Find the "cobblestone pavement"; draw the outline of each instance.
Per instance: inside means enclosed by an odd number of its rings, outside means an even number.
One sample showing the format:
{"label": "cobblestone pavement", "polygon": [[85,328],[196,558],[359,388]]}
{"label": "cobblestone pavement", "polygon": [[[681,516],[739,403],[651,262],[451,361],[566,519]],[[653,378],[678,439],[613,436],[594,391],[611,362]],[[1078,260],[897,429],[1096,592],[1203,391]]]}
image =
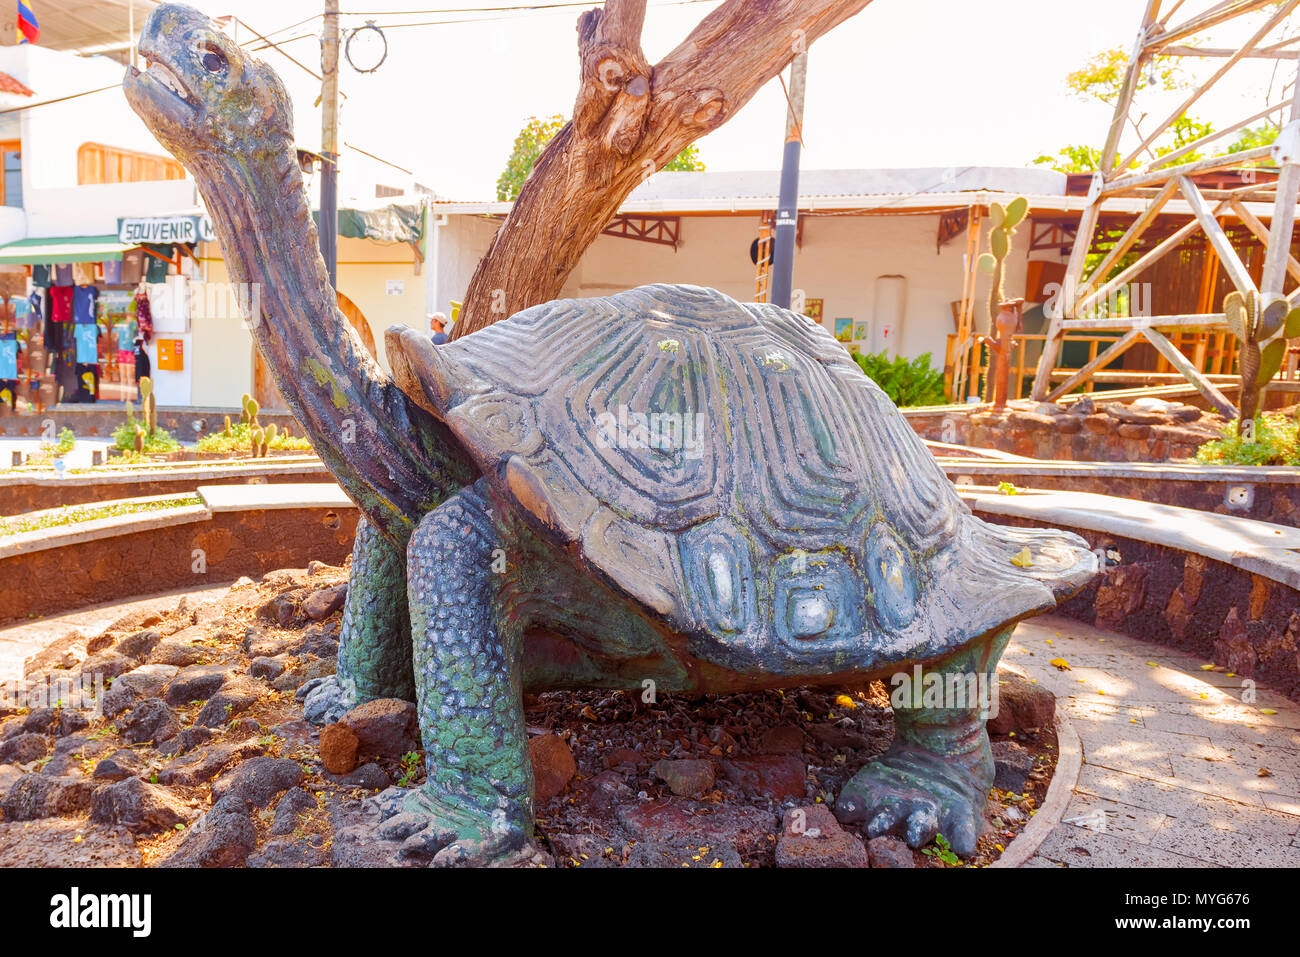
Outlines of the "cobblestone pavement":
{"label": "cobblestone pavement", "polygon": [[[1242,677],[1204,668],[1205,660],[1053,615],[1023,623],[1016,631],[1002,664],[1054,691],[1080,738],[1084,764],[1064,816],[1025,866],[1227,866],[1300,867],[1300,706],[1260,686],[1250,702]],[[1051,664],[1053,659],[1065,659],[1068,671]]]}

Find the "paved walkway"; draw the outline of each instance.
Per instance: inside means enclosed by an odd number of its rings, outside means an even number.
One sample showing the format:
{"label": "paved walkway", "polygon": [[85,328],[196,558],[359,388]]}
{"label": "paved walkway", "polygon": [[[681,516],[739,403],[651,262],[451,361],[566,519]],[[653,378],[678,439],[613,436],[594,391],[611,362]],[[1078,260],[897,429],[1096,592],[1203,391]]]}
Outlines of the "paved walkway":
{"label": "paved walkway", "polygon": [[[1021,624],[1002,662],[1008,667],[1055,692],[1081,740],[1084,764],[1064,816],[1025,866],[1300,866],[1300,706],[1261,687],[1253,704],[1243,703],[1243,679],[1201,669],[1208,662],[1171,649],[1098,629],[1055,615]],[[1049,662],[1061,657],[1070,670],[1059,670]]]}
{"label": "paved walkway", "polygon": [[208,588],[178,590],[124,603],[100,605],[62,616],[46,618],[0,629],[0,682],[22,677],[24,660],[73,629],[79,631],[87,638],[94,637],[103,631],[113,622],[127,614],[139,611],[168,611],[175,607],[182,595],[189,595],[198,604],[217,599],[231,590],[229,584]]}

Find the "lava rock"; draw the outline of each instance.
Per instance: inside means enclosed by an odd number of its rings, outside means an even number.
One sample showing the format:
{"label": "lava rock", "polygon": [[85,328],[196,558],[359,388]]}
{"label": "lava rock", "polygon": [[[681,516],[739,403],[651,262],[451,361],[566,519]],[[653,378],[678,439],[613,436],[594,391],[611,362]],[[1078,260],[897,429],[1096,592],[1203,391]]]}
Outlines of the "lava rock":
{"label": "lava rock", "polygon": [[210,780],[233,765],[262,754],[264,749],[259,742],[249,740],[238,742],[222,742],[202,747],[189,756],[187,761],[176,759],[157,772],[158,783],[167,786],[194,786]]}
{"label": "lava rock", "polygon": [[195,718],[195,725],[213,728],[219,727],[250,708],[266,695],[266,688],[255,680],[242,676],[233,677],[213,695]]}
{"label": "lava rock", "polygon": [[616,816],[630,837],[638,841],[669,845],[677,845],[686,842],[704,846],[731,845],[743,853],[767,848],[778,826],[776,814],[755,807],[718,807],[698,805],[677,799],[626,804],[617,808]]}
{"label": "lava rock", "polygon": [[392,783],[390,776],[377,764],[372,762],[363,764],[348,774],[342,775],[329,775],[330,779],[336,783],[344,786],[379,791],[388,788]]}
{"label": "lava rock", "polygon": [[224,665],[196,665],[185,668],[177,673],[168,687],[166,698],[167,703],[174,706],[182,706],[194,701],[207,701],[222,688],[231,677],[231,669]]}
{"label": "lava rock", "polygon": [[46,735],[30,733],[21,733],[0,744],[0,764],[23,764],[40,759],[50,753],[51,741]]}
{"label": "lava rock", "polygon": [[316,800],[301,788],[295,786],[287,791],[277,804],[271,828],[271,835],[284,835],[293,833],[298,827],[298,820],[301,814],[317,809]]}
{"label": "lava rock", "polygon": [[298,868],[323,866],[328,855],[319,836],[314,835],[307,839],[276,838],[269,841],[258,851],[247,858],[246,865],[251,868]]}
{"label": "lava rock", "polygon": [[883,836],[870,839],[867,846],[870,866],[874,868],[894,868],[898,869],[915,868],[915,860],[912,852],[904,840],[890,836]]}
{"label": "lava rock", "polygon": [[868,866],[868,850],[856,836],[842,829],[829,808],[822,803],[787,809],[783,818],[782,831],[775,853],[777,867],[792,868],[862,868]]}
{"label": "lava rock", "polygon": [[96,785],[88,779],[80,777],[57,777],[29,774],[24,776],[9,789],[0,805],[6,821],[27,821],[71,814],[88,809]]}
{"label": "lava rock", "polygon": [[773,727],[768,729],[761,738],[760,747],[764,753],[773,754],[801,754],[804,743],[804,735],[802,730],[796,726],[787,724]]}
{"label": "lava rock", "polygon": [[308,617],[315,621],[322,621],[341,609],[345,603],[348,591],[347,582],[332,587],[320,589],[309,595],[302,603],[301,610]]}
{"label": "lava rock", "polygon": [[998,672],[997,711],[987,720],[987,731],[992,734],[1008,734],[1012,732],[1023,732],[1054,726],[1055,696],[1042,686],[1009,672]]}
{"label": "lava rock", "polygon": [[249,673],[251,677],[266,680],[272,680],[280,676],[285,670],[285,662],[269,657],[260,656],[253,659],[250,664]]}
{"label": "lava rock", "polygon": [[358,753],[363,756],[399,758],[408,752],[419,749],[419,733],[417,711],[413,703],[396,699],[376,699],[357,706],[346,712],[340,720],[355,733],[358,740]]}
{"label": "lava rock", "polygon": [[653,768],[654,775],[665,783],[671,792],[677,795],[687,797],[700,797],[712,789],[715,781],[715,769],[712,761],[695,759],[682,759],[676,760],[664,759],[657,761]]}
{"label": "lava rock", "polygon": [[720,762],[723,772],[730,781],[746,793],[769,797],[778,800],[804,797],[807,789],[807,766],[801,758],[791,755],[761,755]]}
{"label": "lava rock", "polygon": [[118,653],[138,661],[146,661],[162,640],[162,635],[157,631],[150,628],[137,632],[117,642],[115,649]]}
{"label": "lava rock", "polygon": [[176,736],[181,730],[180,722],[170,707],[159,698],[147,698],[132,709],[118,724],[123,740],[129,744],[164,741]]}
{"label": "lava rock", "polygon": [[107,652],[89,658],[82,663],[80,673],[83,680],[99,678],[106,682],[113,679],[135,668],[138,664],[135,660],[124,655],[111,652]]}
{"label": "lava rock", "polygon": [[211,789],[214,805],[219,803],[230,809],[267,808],[276,795],[299,784],[303,776],[302,768],[294,760],[273,758],[263,756],[246,760],[233,770],[214,781]]}
{"label": "lava rock", "polygon": [[735,848],[725,845],[695,845],[687,843],[638,842],[631,849],[627,859],[623,866],[629,868],[668,868],[679,869],[688,868],[733,869],[743,867],[743,862]]}
{"label": "lava rock", "polygon": [[144,766],[143,762],[137,753],[128,749],[120,749],[97,763],[91,777],[97,782],[118,781],[137,775],[142,771]]}
{"label": "lava rock", "polygon": [[992,751],[995,763],[995,773],[994,786],[1000,789],[1020,794],[1025,792],[1028,775],[1032,771],[1034,763],[1033,756],[1021,745],[1013,741],[997,741],[992,743]]}
{"label": "lava rock", "polygon": [[535,785],[535,804],[541,806],[562,792],[576,773],[577,769],[573,754],[567,742],[555,734],[543,734],[528,739],[528,750],[533,769]]}
{"label": "lava rock", "polygon": [[150,652],[148,659],[150,663],[174,666],[181,668],[186,668],[197,665],[205,656],[204,648],[194,646],[187,641],[173,637],[162,641]]}
{"label": "lava rock", "polygon": [[177,736],[157,745],[158,752],[165,757],[175,757],[185,754],[206,743],[213,737],[213,732],[208,728],[199,726],[182,730]]}
{"label": "lava rock", "polygon": [[248,815],[214,807],[189,828],[177,848],[159,864],[164,867],[235,867],[243,864],[256,847],[256,830]]}
{"label": "lava rock", "polygon": [[176,665],[145,664],[123,674],[115,680],[114,687],[127,687],[135,694],[141,697],[154,697],[162,694],[172,680],[176,677],[180,670]]}
{"label": "lava rock", "polygon": [[320,734],[319,752],[324,769],[334,775],[346,775],[356,767],[359,742],[358,736],[347,724],[335,723],[322,728]]}
{"label": "lava rock", "polygon": [[136,777],[129,777],[116,783],[99,788],[92,797],[90,818],[94,823],[123,825],[134,834],[154,834],[174,829],[176,825],[188,822],[195,813],[168,790],[145,782]]}

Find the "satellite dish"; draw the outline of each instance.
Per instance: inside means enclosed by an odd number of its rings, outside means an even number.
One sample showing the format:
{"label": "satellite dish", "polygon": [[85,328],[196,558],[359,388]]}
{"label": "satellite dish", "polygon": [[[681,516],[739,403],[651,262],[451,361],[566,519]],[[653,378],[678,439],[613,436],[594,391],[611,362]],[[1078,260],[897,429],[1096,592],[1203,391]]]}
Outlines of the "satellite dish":
{"label": "satellite dish", "polygon": [[369,20],[364,26],[355,29],[348,35],[344,49],[345,57],[354,70],[360,73],[373,73],[385,62],[388,51],[386,39],[381,29],[375,25],[375,21]]}

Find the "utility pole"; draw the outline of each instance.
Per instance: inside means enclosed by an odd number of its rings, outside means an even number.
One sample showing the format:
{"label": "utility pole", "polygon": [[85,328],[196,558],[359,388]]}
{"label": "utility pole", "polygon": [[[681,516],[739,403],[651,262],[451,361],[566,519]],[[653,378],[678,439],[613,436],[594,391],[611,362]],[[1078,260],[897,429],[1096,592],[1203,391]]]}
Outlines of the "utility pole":
{"label": "utility pole", "polygon": [[319,227],[319,237],[322,256],[325,262],[330,283],[337,288],[338,153],[339,69],[339,0],[325,0],[324,29],[322,41],[322,146],[321,209]]}
{"label": "utility pole", "polygon": [[798,191],[807,65],[807,49],[797,52],[792,62],[788,95],[789,102],[779,201],[776,220],[771,302],[780,307],[788,309],[791,303],[793,265],[798,223]]}

